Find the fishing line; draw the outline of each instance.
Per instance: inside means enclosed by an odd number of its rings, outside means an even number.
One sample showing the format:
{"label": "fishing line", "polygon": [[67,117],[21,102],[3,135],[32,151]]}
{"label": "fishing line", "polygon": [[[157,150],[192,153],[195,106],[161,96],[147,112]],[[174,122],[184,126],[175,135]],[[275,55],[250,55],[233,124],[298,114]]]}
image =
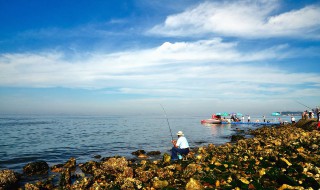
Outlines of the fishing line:
{"label": "fishing line", "polygon": [[313,109],[309,107],[300,102],[296,100],[296,102],[312,110]]}
{"label": "fishing line", "polygon": [[166,111],[165,110],[163,106],[162,105],[161,103],[160,105],[162,108],[164,112],[167,122],[170,132],[172,140],[173,140],[172,130],[171,129],[168,118],[167,117]]}

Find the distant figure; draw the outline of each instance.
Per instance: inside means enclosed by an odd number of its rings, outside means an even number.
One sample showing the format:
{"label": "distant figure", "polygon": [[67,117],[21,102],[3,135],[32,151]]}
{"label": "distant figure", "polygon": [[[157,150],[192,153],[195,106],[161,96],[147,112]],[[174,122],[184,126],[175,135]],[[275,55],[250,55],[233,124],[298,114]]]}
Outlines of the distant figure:
{"label": "distant figure", "polygon": [[309,119],[312,119],[312,111],[309,111]]}
{"label": "distant figure", "polygon": [[320,130],[320,109],[317,114],[318,119],[317,122],[318,120],[318,125],[317,129]]}
{"label": "distant figure", "polygon": [[291,116],[291,123],[294,124],[295,124],[295,117],[293,116]]}
{"label": "distant figure", "polygon": [[250,122],[250,115],[248,115],[248,122]]}
{"label": "distant figure", "polygon": [[172,140],[172,143],[174,147],[172,147],[171,153],[171,160],[176,161],[174,160],[178,160],[178,152],[181,155],[187,155],[189,152],[189,145],[187,140],[184,136],[183,132],[181,131],[177,132],[178,140]]}
{"label": "distant figure", "polygon": [[263,122],[266,122],[266,119],[264,115],[263,118]]}
{"label": "distant figure", "polygon": [[242,122],[245,122],[245,119],[243,115],[242,118]]}
{"label": "distant figure", "polygon": [[317,121],[319,121],[319,115],[320,111],[318,106],[315,110],[315,112],[317,116]]}

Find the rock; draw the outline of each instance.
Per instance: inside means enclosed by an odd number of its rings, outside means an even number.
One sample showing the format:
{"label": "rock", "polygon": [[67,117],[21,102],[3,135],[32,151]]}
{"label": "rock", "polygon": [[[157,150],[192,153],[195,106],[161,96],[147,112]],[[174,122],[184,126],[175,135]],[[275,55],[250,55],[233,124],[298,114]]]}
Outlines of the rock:
{"label": "rock", "polygon": [[169,184],[167,180],[159,180],[157,177],[153,179],[153,187],[157,189],[162,189],[168,186],[168,184]]}
{"label": "rock", "polygon": [[163,156],[163,163],[170,163],[171,160],[171,156],[169,154],[165,153]]}
{"label": "rock", "polygon": [[31,176],[32,175],[38,175],[47,174],[49,169],[49,168],[48,164],[44,161],[37,161],[35,162],[29,163],[23,167],[23,172],[27,175]]}
{"label": "rock", "polygon": [[80,169],[86,174],[92,174],[94,173],[93,170],[101,166],[100,165],[98,162],[93,161],[89,161],[83,164],[79,164]]}
{"label": "rock", "polygon": [[60,173],[61,172],[64,170],[63,166],[65,165],[62,164],[59,164],[55,165],[50,168],[52,172]]}
{"label": "rock", "polygon": [[151,151],[147,153],[148,156],[152,156],[159,155],[162,153],[159,151]]}
{"label": "rock", "polygon": [[100,155],[94,155],[93,158],[97,159],[101,159],[102,156]]}
{"label": "rock", "polygon": [[67,168],[61,173],[59,185],[60,189],[64,189],[65,188],[69,189],[71,186],[71,173],[69,168]]}
{"label": "rock", "polygon": [[0,188],[1,190],[12,189],[16,186],[17,186],[18,181],[19,179],[19,175],[13,171],[11,170],[7,170],[7,169],[5,170],[0,170]]}
{"label": "rock", "polygon": [[75,169],[76,165],[76,159],[75,158],[71,158],[65,163],[64,168],[66,168]]}
{"label": "rock", "polygon": [[143,154],[147,153],[143,150],[137,150],[137,151],[130,153],[137,156],[138,156],[142,154]]}
{"label": "rock", "polygon": [[237,142],[238,140],[245,139],[244,135],[232,135],[231,138],[231,142]]}
{"label": "rock", "polygon": [[187,183],[186,188],[186,190],[202,190],[203,188],[203,187],[200,182],[199,180],[196,180],[192,178],[189,179],[191,180]]}

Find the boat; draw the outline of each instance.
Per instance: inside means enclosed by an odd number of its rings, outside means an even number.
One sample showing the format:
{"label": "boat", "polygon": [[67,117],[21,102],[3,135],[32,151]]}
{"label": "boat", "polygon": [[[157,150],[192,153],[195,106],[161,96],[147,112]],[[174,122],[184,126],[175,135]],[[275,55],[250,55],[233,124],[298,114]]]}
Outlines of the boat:
{"label": "boat", "polygon": [[223,122],[219,119],[203,119],[205,120],[201,120],[201,124],[220,124]]}
{"label": "boat", "polygon": [[221,115],[213,114],[212,117],[213,118],[201,120],[201,124],[221,124],[222,120],[221,119]]}

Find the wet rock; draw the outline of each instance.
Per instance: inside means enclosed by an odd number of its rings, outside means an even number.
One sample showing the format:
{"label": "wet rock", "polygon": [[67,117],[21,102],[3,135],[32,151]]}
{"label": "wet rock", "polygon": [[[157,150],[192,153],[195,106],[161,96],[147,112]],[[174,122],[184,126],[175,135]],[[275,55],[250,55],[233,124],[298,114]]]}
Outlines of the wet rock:
{"label": "wet rock", "polygon": [[27,175],[36,175],[47,174],[49,169],[49,168],[48,164],[44,161],[39,161],[35,162],[29,163],[23,167],[23,172]]}
{"label": "wet rock", "polygon": [[130,153],[137,156],[138,156],[142,154],[146,154],[147,153],[143,150],[137,150],[137,151]]}
{"label": "wet rock", "polygon": [[94,155],[93,158],[97,159],[101,159],[102,156],[100,155]]}
{"label": "wet rock", "polygon": [[231,142],[237,142],[238,140],[245,139],[245,136],[243,135],[232,135],[231,138]]}
{"label": "wet rock", "polygon": [[80,169],[86,174],[93,174],[94,172],[93,170],[100,167],[100,164],[98,162],[94,161],[89,161],[83,164],[79,164]]}
{"label": "wet rock", "polygon": [[3,190],[10,189],[11,189],[18,185],[17,184],[19,179],[19,175],[13,171],[11,170],[6,170],[8,169],[4,170],[0,170],[0,189],[5,189]]}
{"label": "wet rock", "polygon": [[71,186],[71,173],[69,168],[66,168],[61,174],[60,178],[59,187],[62,189],[67,188],[68,190]]}
{"label": "wet rock", "polygon": [[63,171],[64,169],[64,164],[59,164],[55,165],[50,168],[52,172],[59,173]]}
{"label": "wet rock", "polygon": [[162,153],[159,151],[151,151],[147,153],[148,156],[152,156],[159,155]]}

